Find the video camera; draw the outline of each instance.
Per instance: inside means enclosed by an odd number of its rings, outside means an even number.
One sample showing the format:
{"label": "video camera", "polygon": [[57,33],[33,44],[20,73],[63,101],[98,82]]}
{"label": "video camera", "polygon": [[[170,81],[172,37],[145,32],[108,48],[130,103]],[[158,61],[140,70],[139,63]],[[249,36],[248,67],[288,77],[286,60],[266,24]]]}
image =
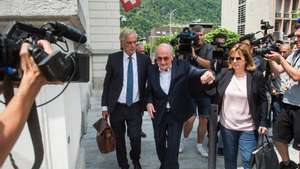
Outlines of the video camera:
{"label": "video camera", "polygon": [[227,56],[228,48],[229,47],[225,46],[226,37],[227,36],[221,33],[218,34],[216,34],[213,39],[214,39],[212,43],[213,47],[214,45],[213,52],[213,59],[216,60],[227,60]]}
{"label": "video camera", "polygon": [[192,48],[194,44],[196,44],[199,40],[199,38],[195,33],[191,32],[190,28],[189,27],[185,27],[182,32],[178,34],[176,38],[171,41],[171,44],[172,46],[176,46],[178,43],[178,47],[177,52],[180,54],[191,54],[192,52]]}
{"label": "video camera", "polygon": [[260,38],[256,39],[255,36],[256,34],[262,32],[260,31],[253,33],[247,34],[241,37],[240,40],[240,41],[249,40],[251,43],[253,47],[254,45],[253,52],[254,54],[263,56],[266,54],[268,54],[272,52],[270,51],[279,52],[279,48],[274,40],[272,35],[267,33],[268,30],[273,28],[268,21],[265,21],[261,20],[261,28],[264,32],[264,36]]}
{"label": "video camera", "polygon": [[[20,23],[15,23],[5,36],[0,33],[0,80],[2,80],[5,75],[10,77],[14,81],[20,81],[22,74],[19,70],[20,62],[19,51],[23,42],[27,42],[31,44],[29,51],[33,57],[35,62],[39,67],[41,71],[48,81],[60,81],[64,82],[68,81],[79,82],[89,82],[89,59],[88,55],[75,52],[68,54],[62,52],[58,50],[49,55],[37,45],[37,41],[41,39],[47,40],[51,43],[55,44],[65,52],[69,51],[68,45],[64,37],[79,43],[85,43],[87,39],[83,33],[72,27],[59,22],[50,22],[39,28],[37,28],[31,25]],[[65,44],[66,49],[62,47],[58,42]]]}

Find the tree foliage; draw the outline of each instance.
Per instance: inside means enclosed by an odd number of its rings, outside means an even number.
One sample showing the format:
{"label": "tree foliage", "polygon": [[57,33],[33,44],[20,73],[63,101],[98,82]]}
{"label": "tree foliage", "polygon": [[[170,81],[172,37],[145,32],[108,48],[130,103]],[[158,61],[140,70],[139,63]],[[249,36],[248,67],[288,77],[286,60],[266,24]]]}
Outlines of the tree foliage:
{"label": "tree foliage", "polygon": [[167,25],[169,24],[169,17],[172,10],[176,9],[172,18],[172,23],[181,24],[187,24],[193,21],[201,19],[201,22],[210,22],[218,25],[220,22],[221,4],[221,0],[190,0],[186,1],[178,0],[142,0],[141,6],[132,10],[128,12],[121,11],[121,15],[125,17],[127,21],[121,21],[121,27],[129,27],[135,29],[140,36],[146,37],[150,34],[150,30],[155,27]]}
{"label": "tree foliage", "polygon": [[213,42],[213,40],[216,35],[221,33],[225,35],[226,37],[225,45],[228,45],[234,43],[238,41],[240,37],[240,35],[227,29],[223,28],[218,28],[206,34],[205,35],[205,41],[209,43]]}

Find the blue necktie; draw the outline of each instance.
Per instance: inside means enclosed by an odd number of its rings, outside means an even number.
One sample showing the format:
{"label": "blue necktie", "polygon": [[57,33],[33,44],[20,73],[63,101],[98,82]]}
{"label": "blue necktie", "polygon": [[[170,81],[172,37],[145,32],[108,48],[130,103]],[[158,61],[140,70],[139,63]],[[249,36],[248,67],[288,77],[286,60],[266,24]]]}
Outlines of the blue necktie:
{"label": "blue necktie", "polygon": [[133,94],[133,72],[132,57],[130,56],[128,57],[129,61],[128,64],[127,79],[127,83],[126,98],[126,103],[129,107],[131,105],[133,101],[132,102]]}

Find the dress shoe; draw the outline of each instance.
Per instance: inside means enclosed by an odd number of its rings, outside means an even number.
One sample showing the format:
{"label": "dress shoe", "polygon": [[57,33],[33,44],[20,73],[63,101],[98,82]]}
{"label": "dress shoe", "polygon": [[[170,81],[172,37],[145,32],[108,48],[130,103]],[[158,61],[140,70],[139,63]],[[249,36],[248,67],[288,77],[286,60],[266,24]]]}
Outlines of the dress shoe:
{"label": "dress shoe", "polygon": [[120,166],[120,169],[129,169],[129,165],[127,164]]}
{"label": "dress shoe", "polygon": [[141,135],[142,136],[140,137],[145,138],[147,137],[146,132],[145,134],[142,130]]}
{"label": "dress shoe", "polygon": [[162,164],[159,169],[165,169],[165,168]]}
{"label": "dress shoe", "polygon": [[140,162],[138,161],[134,161],[136,162],[133,162],[134,169],[142,169],[141,166]]}

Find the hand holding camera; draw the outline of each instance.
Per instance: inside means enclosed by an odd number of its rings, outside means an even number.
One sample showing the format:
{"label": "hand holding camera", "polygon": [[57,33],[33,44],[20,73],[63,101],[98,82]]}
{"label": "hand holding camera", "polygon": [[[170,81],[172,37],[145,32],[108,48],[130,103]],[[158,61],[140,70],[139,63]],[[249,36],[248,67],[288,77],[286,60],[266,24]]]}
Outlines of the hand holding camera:
{"label": "hand holding camera", "polygon": [[[26,83],[30,83],[28,84],[35,83],[41,86],[47,83],[47,81],[41,72],[39,68],[35,62],[29,51],[29,48],[32,46],[28,43],[24,43],[21,45],[20,54],[20,66],[23,72],[23,76],[22,81],[26,81]],[[49,54],[51,54],[53,51],[51,47],[51,43],[46,40],[40,40],[36,43],[41,47],[42,47],[45,52]]]}

